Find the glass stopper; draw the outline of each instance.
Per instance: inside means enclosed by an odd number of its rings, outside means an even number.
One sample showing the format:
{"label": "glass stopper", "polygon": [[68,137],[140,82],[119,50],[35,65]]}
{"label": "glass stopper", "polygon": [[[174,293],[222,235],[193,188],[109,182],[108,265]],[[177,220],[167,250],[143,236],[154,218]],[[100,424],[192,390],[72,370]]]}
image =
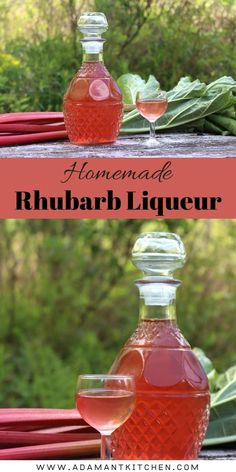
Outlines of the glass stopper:
{"label": "glass stopper", "polygon": [[179,236],[173,233],[161,232],[152,232],[150,233],[144,233],[139,236],[134,245],[132,252],[132,261],[137,268],[143,271],[145,276],[173,276],[173,272],[184,265],[186,258],[185,248]]}
{"label": "glass stopper", "polygon": [[106,17],[103,13],[99,12],[86,12],[81,15],[78,22],[78,26],[79,30],[83,33],[85,37],[89,39],[89,38],[94,37],[101,38],[101,36],[108,28],[108,23]]}

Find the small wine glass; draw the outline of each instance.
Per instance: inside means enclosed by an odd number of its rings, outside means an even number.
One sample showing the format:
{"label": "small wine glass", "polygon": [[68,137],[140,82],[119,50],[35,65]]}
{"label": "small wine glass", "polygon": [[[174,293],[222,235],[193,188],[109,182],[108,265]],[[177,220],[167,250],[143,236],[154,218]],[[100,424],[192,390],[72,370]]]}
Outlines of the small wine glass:
{"label": "small wine glass", "polygon": [[146,90],[146,92],[144,88],[144,90],[137,93],[136,100],[136,107],[140,114],[149,122],[150,128],[150,134],[148,139],[144,141],[144,145],[149,147],[153,147],[160,143],[158,141],[156,138],[155,129],[155,124],[158,118],[159,118],[166,112],[168,105],[167,92],[159,90],[154,91]]}
{"label": "small wine glass", "polygon": [[78,379],[76,395],[76,406],[83,419],[101,433],[101,460],[111,460],[111,434],[129,418],[135,406],[135,381],[133,376],[125,375],[80,375]]}

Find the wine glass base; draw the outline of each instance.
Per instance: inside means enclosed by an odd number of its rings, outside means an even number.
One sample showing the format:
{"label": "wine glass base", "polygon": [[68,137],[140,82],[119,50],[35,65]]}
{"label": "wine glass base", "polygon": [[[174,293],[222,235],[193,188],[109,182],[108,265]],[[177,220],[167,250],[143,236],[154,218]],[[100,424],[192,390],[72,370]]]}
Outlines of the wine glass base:
{"label": "wine glass base", "polygon": [[147,147],[155,147],[160,145],[160,141],[156,138],[151,137],[151,138],[146,139],[143,141],[143,145]]}

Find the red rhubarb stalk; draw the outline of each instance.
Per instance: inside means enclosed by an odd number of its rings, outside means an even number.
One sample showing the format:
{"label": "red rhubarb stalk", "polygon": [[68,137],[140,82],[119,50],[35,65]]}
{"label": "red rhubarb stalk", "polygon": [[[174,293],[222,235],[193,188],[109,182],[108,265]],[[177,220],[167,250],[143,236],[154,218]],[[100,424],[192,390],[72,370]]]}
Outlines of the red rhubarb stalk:
{"label": "red rhubarb stalk", "polygon": [[64,120],[64,116],[62,112],[18,112],[14,113],[0,114],[0,123],[13,123],[25,121],[31,121],[46,120],[50,122],[58,121],[62,121]]}
{"label": "red rhubarb stalk", "polygon": [[5,447],[20,446],[25,446],[45,444],[51,444],[55,443],[68,442],[90,440],[99,439],[100,436],[99,433],[62,433],[58,434],[49,432],[47,433],[23,432],[17,431],[0,431],[0,446],[4,445]]}
{"label": "red rhubarb stalk", "polygon": [[53,433],[57,434],[66,433],[87,433],[96,432],[96,430],[92,427],[89,425],[84,424],[86,425],[76,426],[66,426],[52,427],[35,430],[34,431],[34,432],[41,433]]}
{"label": "red rhubarb stalk", "polygon": [[[26,423],[14,424],[9,424],[1,425],[0,430],[0,432],[5,430],[12,431],[31,432],[29,431],[42,433],[47,432],[53,433],[53,432],[57,433],[68,432],[92,432],[96,431],[95,429],[85,423],[83,424],[85,425],[73,425],[67,426],[67,424],[61,425],[54,427],[50,427],[50,423],[36,424],[30,424],[30,422],[24,422]],[[70,429],[73,428],[75,429]]]}
{"label": "red rhubarb stalk", "polygon": [[55,409],[0,409],[0,426],[1,430],[6,425],[17,427],[18,430],[22,426],[26,425],[32,426],[37,428],[51,426],[57,426],[84,425],[85,423],[79,414],[76,409],[61,410]]}
{"label": "red rhubarb stalk", "polygon": [[17,416],[22,418],[28,415],[32,418],[45,418],[43,417],[50,418],[76,418],[81,417],[76,409],[63,409],[43,408],[0,408],[0,423],[3,416],[11,418],[13,416]]}
{"label": "red rhubarb stalk", "polygon": [[37,132],[60,131],[65,131],[65,127],[64,123],[56,122],[57,123],[45,124],[40,124],[18,123],[9,123],[5,124],[5,123],[1,124],[0,122],[0,135],[3,134],[13,134],[17,133],[21,134]]}
{"label": "red rhubarb stalk", "polygon": [[77,411],[75,408],[71,409],[67,409],[49,408],[36,408],[38,407],[33,408],[15,407],[17,408],[14,407],[10,408],[0,408],[0,413],[1,415],[6,414],[8,414],[12,412],[15,413],[21,413],[32,414],[36,413],[49,414],[58,414],[63,415],[72,413],[73,414]]}
{"label": "red rhubarb stalk", "polygon": [[67,137],[67,132],[65,131],[56,131],[54,132],[36,133],[21,135],[16,135],[0,136],[0,146],[8,146],[22,144],[33,143],[45,141],[57,140],[62,139],[66,139]]}
{"label": "red rhubarb stalk", "polygon": [[7,460],[34,459],[38,460],[43,459],[63,458],[70,457],[97,456],[99,454],[100,444],[100,439],[95,440],[81,441],[77,441],[65,443],[49,444],[15,448],[5,449],[0,450],[0,460]]}

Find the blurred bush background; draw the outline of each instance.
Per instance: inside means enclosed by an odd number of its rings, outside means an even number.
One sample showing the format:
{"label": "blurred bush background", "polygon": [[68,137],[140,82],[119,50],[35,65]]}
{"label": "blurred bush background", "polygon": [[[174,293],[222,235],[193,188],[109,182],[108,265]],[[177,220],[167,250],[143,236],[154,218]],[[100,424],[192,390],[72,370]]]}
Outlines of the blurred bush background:
{"label": "blurred bush background", "polygon": [[0,407],[44,407],[71,407],[73,403],[73,393],[78,373],[97,373],[107,371],[126,340],[136,327],[138,320],[138,293],[133,281],[141,276],[131,263],[131,250],[134,242],[140,232],[162,230],[174,231],[183,239],[188,256],[186,266],[176,275],[184,282],[178,290],[177,301],[177,314],[180,327],[193,346],[198,346],[204,349],[220,372],[235,363],[236,263],[236,220],[168,220],[164,221],[118,220],[1,220],[0,225],[0,318],[1,322],[0,339]]}
{"label": "blurred bush background", "polygon": [[81,12],[88,10],[102,11],[107,15],[110,27],[106,34],[105,61],[108,68],[115,78],[128,71],[138,73],[145,78],[150,74],[154,74],[161,83],[162,87],[168,89],[175,85],[181,76],[186,75],[208,82],[223,75],[231,75],[236,77],[236,37],[235,33],[236,11],[236,0],[83,0],[0,0],[0,112],[39,110],[60,110],[64,92],[69,82],[81,63],[81,49],[79,41],[80,36],[77,30],[77,22]]}

